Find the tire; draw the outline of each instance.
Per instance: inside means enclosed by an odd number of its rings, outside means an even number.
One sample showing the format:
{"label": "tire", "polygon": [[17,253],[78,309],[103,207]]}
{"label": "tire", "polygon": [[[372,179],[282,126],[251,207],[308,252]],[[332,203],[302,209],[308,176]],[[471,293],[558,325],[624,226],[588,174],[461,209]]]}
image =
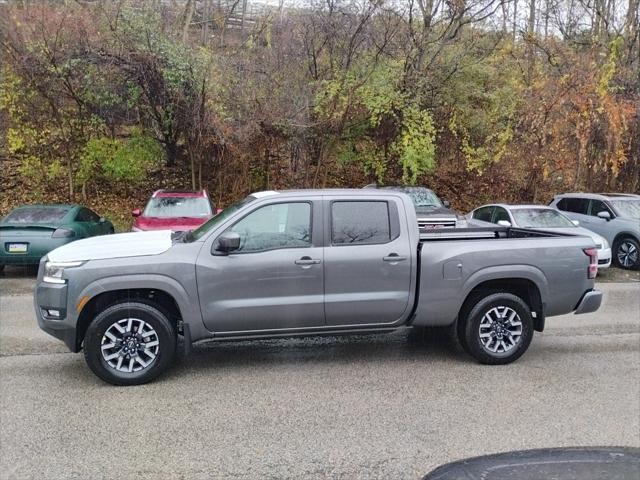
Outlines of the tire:
{"label": "tire", "polygon": [[114,385],[138,385],[146,383],[156,378],[170,366],[175,357],[177,337],[174,327],[166,315],[153,305],[134,301],[115,304],[100,312],[89,326],[84,339],[84,357],[89,368],[101,379]]}
{"label": "tire", "polygon": [[464,332],[465,350],[480,363],[491,365],[499,365],[511,363],[524,354],[531,342],[533,335],[533,319],[528,305],[518,296],[508,293],[492,293],[479,300],[473,307],[464,321]]}
{"label": "tire", "polygon": [[636,270],[640,269],[640,243],[635,239],[631,237],[623,237],[615,242],[613,254],[613,260],[616,266],[623,269]]}

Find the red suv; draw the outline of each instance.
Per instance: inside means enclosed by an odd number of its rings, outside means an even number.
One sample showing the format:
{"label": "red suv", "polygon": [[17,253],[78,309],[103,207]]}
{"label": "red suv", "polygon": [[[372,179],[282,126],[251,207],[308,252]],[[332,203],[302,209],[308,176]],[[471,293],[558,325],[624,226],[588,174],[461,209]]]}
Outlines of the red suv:
{"label": "red suv", "polygon": [[135,218],[131,231],[161,230],[186,231],[195,229],[214,215],[214,210],[207,193],[205,190],[195,191],[180,191],[158,190],[152,195],[143,212],[139,209],[132,210],[132,214]]}

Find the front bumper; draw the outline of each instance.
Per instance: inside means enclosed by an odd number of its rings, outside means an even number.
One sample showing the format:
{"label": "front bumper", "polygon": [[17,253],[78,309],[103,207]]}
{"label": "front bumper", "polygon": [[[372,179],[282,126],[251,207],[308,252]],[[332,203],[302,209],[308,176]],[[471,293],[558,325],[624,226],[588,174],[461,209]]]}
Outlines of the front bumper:
{"label": "front bumper", "polygon": [[78,348],[76,340],[76,320],[75,316],[70,316],[67,303],[67,284],[52,284],[39,281],[36,286],[34,296],[34,307],[39,327],[47,333],[63,341],[72,352],[77,352]]}
{"label": "front bumper", "polygon": [[589,313],[597,311],[601,305],[602,301],[602,292],[596,290],[592,290],[585,293],[580,301],[577,306],[574,313],[579,314]]}

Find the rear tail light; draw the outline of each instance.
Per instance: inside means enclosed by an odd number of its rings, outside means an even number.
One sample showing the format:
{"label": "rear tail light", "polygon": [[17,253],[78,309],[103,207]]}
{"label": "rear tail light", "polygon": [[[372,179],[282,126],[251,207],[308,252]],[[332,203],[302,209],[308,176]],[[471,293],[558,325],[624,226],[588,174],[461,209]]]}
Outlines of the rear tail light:
{"label": "rear tail light", "polygon": [[52,234],[52,238],[68,238],[75,237],[76,233],[72,230],[63,228],[57,228]]}
{"label": "rear tail light", "polygon": [[597,252],[597,248],[587,248],[583,249],[584,253],[589,256],[588,279],[595,279],[597,274],[598,269]]}

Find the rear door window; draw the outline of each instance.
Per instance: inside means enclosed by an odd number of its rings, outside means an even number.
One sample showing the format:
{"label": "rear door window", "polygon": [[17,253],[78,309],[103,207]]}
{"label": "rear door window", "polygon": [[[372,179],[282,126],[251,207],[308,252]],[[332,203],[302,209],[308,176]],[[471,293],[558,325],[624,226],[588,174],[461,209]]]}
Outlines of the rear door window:
{"label": "rear door window", "polygon": [[333,245],[364,244],[381,244],[389,242],[391,238],[389,207],[387,201],[336,201],[331,204],[331,240]]}
{"label": "rear door window", "polygon": [[586,215],[588,214],[589,199],[577,198],[565,197],[558,202],[558,209],[565,211]]}

